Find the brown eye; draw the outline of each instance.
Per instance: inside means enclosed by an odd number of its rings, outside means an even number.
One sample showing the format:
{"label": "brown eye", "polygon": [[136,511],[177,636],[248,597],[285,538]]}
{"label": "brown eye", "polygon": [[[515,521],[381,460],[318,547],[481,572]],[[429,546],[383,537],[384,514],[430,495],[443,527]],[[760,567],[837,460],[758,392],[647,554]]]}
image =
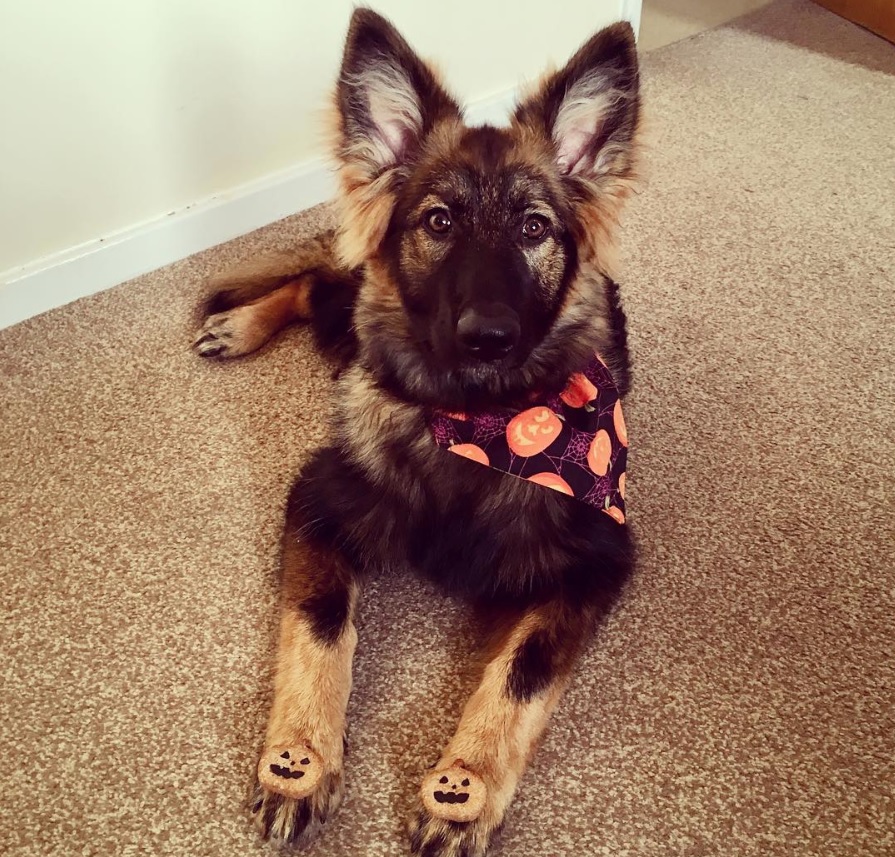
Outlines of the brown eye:
{"label": "brown eye", "polygon": [[449,212],[443,208],[437,208],[431,210],[425,214],[424,219],[426,227],[430,233],[441,236],[446,234],[452,229],[452,223]]}
{"label": "brown eye", "polygon": [[543,216],[537,215],[530,215],[525,221],[522,228],[523,236],[531,240],[538,240],[546,236],[549,228],[549,223]]}

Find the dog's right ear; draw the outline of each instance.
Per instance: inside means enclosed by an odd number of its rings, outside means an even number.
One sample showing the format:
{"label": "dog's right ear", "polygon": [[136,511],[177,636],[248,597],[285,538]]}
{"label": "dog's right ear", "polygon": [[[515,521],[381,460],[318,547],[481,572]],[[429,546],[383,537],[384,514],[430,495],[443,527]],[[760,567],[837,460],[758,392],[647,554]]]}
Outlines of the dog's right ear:
{"label": "dog's right ear", "polygon": [[629,23],[619,22],[603,29],[588,40],[560,71],[549,74],[515,111],[512,122],[523,143],[533,148],[546,142],[550,160],[575,202],[579,253],[596,259],[603,272],[610,273],[613,267],[614,230],[622,206],[636,179],[640,112],[638,59],[634,34]]}
{"label": "dog's right ear", "polygon": [[394,192],[401,177],[401,168],[412,161],[427,133],[441,120],[461,117],[459,107],[438,82],[434,74],[410,47],[390,22],[370,9],[357,8],[352,16],[336,93],[338,128],[336,153],[340,166],[343,205],[340,250],[344,262],[353,266],[359,265],[373,253],[384,235],[394,202]]}

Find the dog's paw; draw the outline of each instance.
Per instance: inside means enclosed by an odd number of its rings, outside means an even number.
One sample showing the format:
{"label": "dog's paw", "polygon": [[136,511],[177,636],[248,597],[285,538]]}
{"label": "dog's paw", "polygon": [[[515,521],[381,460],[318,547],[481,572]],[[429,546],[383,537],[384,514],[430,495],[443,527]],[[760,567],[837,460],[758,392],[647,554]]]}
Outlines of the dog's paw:
{"label": "dog's paw", "polygon": [[306,746],[271,748],[265,751],[259,764],[258,779],[251,807],[254,822],[262,837],[284,845],[300,846],[312,841],[330,816],[339,807],[343,792],[343,779],[341,771],[327,771],[320,758]]}
{"label": "dog's paw", "polygon": [[206,318],[193,344],[194,350],[201,356],[208,358],[227,358],[241,356],[257,349],[265,340],[263,332],[258,329],[251,306],[240,306],[227,311],[211,315]]}
{"label": "dog's paw", "polygon": [[412,854],[421,857],[485,857],[499,828],[499,821],[495,821],[495,814],[488,805],[488,788],[480,777],[466,768],[462,760],[458,758],[451,766],[430,772],[422,782],[418,806],[410,818],[408,829]]}
{"label": "dog's paw", "polygon": [[408,831],[410,842],[410,853],[416,857],[485,857],[494,843],[501,825],[493,823],[487,815],[481,815],[473,821],[465,822],[452,821],[432,815],[421,800],[408,821]]}

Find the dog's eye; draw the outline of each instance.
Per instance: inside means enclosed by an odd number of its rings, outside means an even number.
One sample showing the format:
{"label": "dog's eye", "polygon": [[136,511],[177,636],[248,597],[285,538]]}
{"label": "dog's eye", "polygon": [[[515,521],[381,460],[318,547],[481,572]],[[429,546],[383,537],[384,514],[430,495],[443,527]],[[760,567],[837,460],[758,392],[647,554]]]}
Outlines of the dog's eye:
{"label": "dog's eye", "polygon": [[534,241],[539,240],[545,237],[549,229],[549,223],[542,215],[529,215],[523,224],[522,231],[523,235],[528,239]]}
{"label": "dog's eye", "polygon": [[429,232],[435,235],[442,236],[451,231],[452,223],[449,212],[443,208],[436,208],[427,212],[424,216],[424,222],[426,227]]}

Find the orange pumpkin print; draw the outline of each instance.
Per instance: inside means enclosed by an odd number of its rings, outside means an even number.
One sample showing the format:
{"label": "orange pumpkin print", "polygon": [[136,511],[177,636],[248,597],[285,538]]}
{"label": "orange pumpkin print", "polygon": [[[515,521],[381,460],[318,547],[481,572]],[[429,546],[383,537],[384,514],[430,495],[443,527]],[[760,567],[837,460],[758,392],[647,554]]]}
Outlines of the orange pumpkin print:
{"label": "orange pumpkin print", "polygon": [[608,471],[612,450],[612,445],[608,432],[604,429],[600,429],[596,434],[590,446],[587,456],[588,465],[593,472],[600,476],[605,476]]}
{"label": "orange pumpkin print", "polygon": [[625,524],[625,516],[623,511],[618,507],[613,505],[602,510],[620,524]]}
{"label": "orange pumpkin print", "polygon": [[619,493],[624,500],[625,498],[626,472],[623,472],[620,476],[618,481],[619,487]]}
{"label": "orange pumpkin print", "polygon": [[622,446],[628,447],[628,438],[625,421],[620,400],[616,402],[613,411],[613,417],[615,432]]}
{"label": "orange pumpkin print", "polygon": [[449,451],[461,456],[477,462],[486,466],[490,466],[490,461],[485,451],[480,447],[471,443],[461,443],[449,447]]}
{"label": "orange pumpkin print", "polygon": [[514,417],[507,426],[506,435],[509,447],[514,454],[525,457],[540,454],[560,435],[562,428],[562,422],[549,408],[542,406],[526,410]]}
{"label": "orange pumpkin print", "polygon": [[573,490],[569,484],[557,474],[549,472],[542,472],[528,477],[528,481],[547,487],[565,494],[569,496],[574,496]]}
{"label": "orange pumpkin print", "polygon": [[571,377],[564,391],[560,394],[560,398],[568,405],[573,408],[582,408],[590,402],[597,398],[598,392],[597,388],[586,376],[581,373],[575,373]]}

